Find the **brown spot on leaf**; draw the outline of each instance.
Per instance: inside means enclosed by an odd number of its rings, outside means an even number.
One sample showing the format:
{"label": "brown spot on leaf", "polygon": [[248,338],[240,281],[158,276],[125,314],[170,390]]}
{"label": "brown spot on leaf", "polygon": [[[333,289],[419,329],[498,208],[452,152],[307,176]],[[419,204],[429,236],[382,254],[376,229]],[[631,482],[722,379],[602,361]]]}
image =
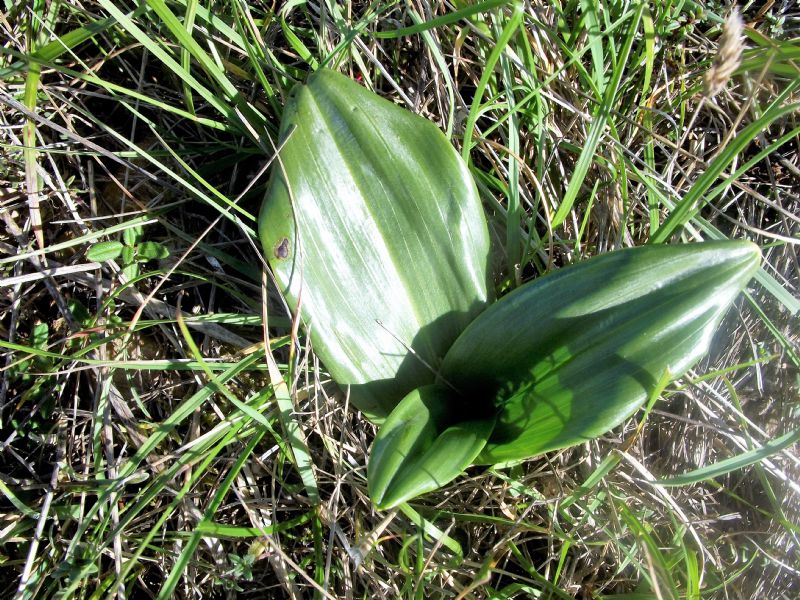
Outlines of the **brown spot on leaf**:
{"label": "brown spot on leaf", "polygon": [[276,258],[281,259],[286,259],[289,255],[289,242],[288,238],[284,237],[280,241],[275,247],[274,252]]}

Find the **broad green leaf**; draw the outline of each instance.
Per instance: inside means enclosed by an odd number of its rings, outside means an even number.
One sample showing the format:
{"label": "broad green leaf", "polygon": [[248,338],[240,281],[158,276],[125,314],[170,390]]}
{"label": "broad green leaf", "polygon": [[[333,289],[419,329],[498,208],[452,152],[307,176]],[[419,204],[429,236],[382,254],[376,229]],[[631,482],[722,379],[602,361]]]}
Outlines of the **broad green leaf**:
{"label": "broad green leaf", "polygon": [[381,420],[411,391],[434,380],[433,370],[459,334],[485,306],[490,297],[487,281],[489,242],[487,225],[473,180],[454,149],[435,125],[381,98],[342,75],[322,69],[291,91],[281,125],[281,149],[260,216],[259,234],[278,284],[293,311],[300,309],[315,350],[334,379],[342,386],[350,385],[352,403],[373,420]]}
{"label": "broad green leaf", "polygon": [[707,352],[716,327],[730,305],[759,267],[759,248],[748,242],[714,242],[674,246],[648,246],[605,254],[535,280],[506,296],[478,317],[456,341],[444,359],[441,374],[459,389],[484,392],[496,405],[499,419],[490,439],[477,460],[483,464],[516,460],[583,442],[600,435],[634,413],[665,373],[678,378]]}
{"label": "broad green leaf", "polygon": [[[444,386],[428,385],[413,391],[400,402],[383,424],[372,447],[368,467],[368,486],[371,499],[378,508],[391,508],[411,498],[439,488],[451,481],[472,463],[485,444],[494,426],[494,417],[469,406],[469,401]],[[491,413],[491,404],[485,406]]]}

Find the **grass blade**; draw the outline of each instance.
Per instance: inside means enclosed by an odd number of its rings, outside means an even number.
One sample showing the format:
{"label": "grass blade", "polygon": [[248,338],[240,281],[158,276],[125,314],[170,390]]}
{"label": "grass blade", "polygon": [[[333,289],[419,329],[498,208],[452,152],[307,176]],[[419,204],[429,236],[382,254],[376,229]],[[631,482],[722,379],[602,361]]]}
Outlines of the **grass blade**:
{"label": "grass blade", "polygon": [[791,446],[800,441],[800,430],[794,430],[766,443],[761,447],[706,466],[675,477],[659,480],[653,483],[666,487],[686,485],[696,483],[732,472],[757,463]]}
{"label": "grass blade", "polygon": [[687,222],[691,212],[696,211],[707,202],[704,195],[718,178],[722,172],[726,170],[733,160],[751,143],[757,134],[765,130],[774,122],[783,117],[797,112],[800,107],[800,103],[789,104],[782,106],[776,103],[759,118],[742,129],[703,172],[651,238],[651,243],[664,243],[681,227]]}
{"label": "grass blade", "polygon": [[478,2],[460,9],[425,22],[402,28],[390,31],[380,31],[375,33],[375,37],[379,39],[388,39],[409,36],[453,23],[465,18],[491,10],[495,8],[510,4],[516,0],[483,0],[482,2]]}

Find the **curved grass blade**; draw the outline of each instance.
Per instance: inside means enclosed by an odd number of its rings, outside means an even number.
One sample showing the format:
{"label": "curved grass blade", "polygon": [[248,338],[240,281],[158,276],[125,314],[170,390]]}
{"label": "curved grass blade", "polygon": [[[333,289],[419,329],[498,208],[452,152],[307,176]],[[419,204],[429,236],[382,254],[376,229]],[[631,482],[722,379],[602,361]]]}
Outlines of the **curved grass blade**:
{"label": "curved grass blade", "polygon": [[437,545],[440,545],[448,549],[454,556],[459,563],[464,559],[464,551],[460,543],[446,532],[436,526],[430,517],[425,517],[419,513],[407,503],[403,503],[398,506],[399,512],[403,513],[411,522],[419,524],[423,534]]}
{"label": "curved grass blade", "polygon": [[795,103],[782,106],[774,102],[771,107],[759,118],[742,129],[719,154],[699,177],[651,238],[651,243],[661,243],[666,241],[689,220],[690,216],[707,203],[706,193],[729,165],[752,143],[757,134],[767,129],[773,122],[790,114],[796,113],[800,107],[800,103]]}
{"label": "curved grass blade", "polygon": [[489,84],[494,67],[499,60],[503,51],[509,43],[523,21],[524,13],[520,4],[515,4],[510,19],[506,24],[488,58],[483,66],[483,72],[477,86],[465,125],[462,152],[462,157],[469,165],[471,149],[474,145],[473,136],[480,112],[482,98]]}
{"label": "curved grass blade", "polygon": [[[182,402],[141,445],[134,455],[121,465],[117,473],[118,478],[98,495],[97,502],[87,510],[67,548],[67,560],[72,560],[79,551],[78,545],[88,534],[89,528],[112,496],[120,494],[128,478],[134,475],[142,461],[152,454],[154,449],[185,419],[191,415],[209,397],[219,390],[215,385],[207,385]],[[113,534],[122,531],[136,515],[146,508],[164,485],[165,480],[173,480],[180,469],[195,456],[202,453],[202,448],[188,453],[167,470],[164,475],[138,494],[135,502],[127,506]],[[224,384],[243,373],[263,359],[263,350],[247,357],[216,377],[219,383]],[[218,452],[233,439],[244,422],[241,418],[231,418],[220,432],[226,434],[216,443],[217,450],[206,454],[203,462],[210,464]],[[72,597],[75,591],[88,576],[94,561],[85,561],[82,566],[76,567],[72,577],[66,582],[61,590],[66,597]],[[101,544],[96,544],[93,550],[98,558],[114,535],[108,535]],[[198,477],[205,472],[206,465],[201,464],[196,472]],[[148,539],[135,552],[141,554],[147,547]],[[177,496],[170,506],[176,507],[180,504],[181,496]],[[192,486],[189,480],[184,487],[186,494]],[[163,512],[164,521],[168,515],[168,509]],[[152,532],[153,536],[162,530],[158,528]],[[135,563],[135,557],[129,564],[131,569]]]}
{"label": "curved grass blade", "polygon": [[[267,361],[269,374],[279,412],[279,417],[289,445],[284,447],[284,451],[299,472],[310,502],[314,505],[320,504],[319,488],[317,484],[310,452],[302,434],[302,429],[293,414],[294,408],[288,388],[279,370],[268,344],[265,344],[265,356]],[[272,425],[266,417],[240,400],[224,385],[207,365],[191,335],[181,313],[177,312],[177,321],[180,330],[191,352],[209,379],[229,401],[248,417],[262,426],[264,431],[274,432]]]}
{"label": "curved grass blade", "polygon": [[207,535],[203,528],[213,523],[213,516],[227,496],[236,478],[261,439],[266,433],[266,429],[256,431],[236,460],[219,487],[203,513],[203,517],[191,534],[158,594],[157,599],[167,599],[173,597],[175,589],[183,576],[187,567],[194,556],[195,552],[203,537]]}
{"label": "curved grass blade", "polygon": [[800,430],[794,430],[767,443],[761,447],[677,476],[653,482],[657,485],[666,486],[681,486],[699,482],[726,474],[733,471],[755,464],[776,453],[797,443],[800,439]]}
{"label": "curved grass blade", "polygon": [[468,5],[460,9],[421,23],[399,29],[375,32],[374,36],[379,39],[387,39],[403,37],[425,32],[431,29],[448,25],[482,12],[486,12],[498,7],[511,4],[513,0],[485,0],[476,4]]}

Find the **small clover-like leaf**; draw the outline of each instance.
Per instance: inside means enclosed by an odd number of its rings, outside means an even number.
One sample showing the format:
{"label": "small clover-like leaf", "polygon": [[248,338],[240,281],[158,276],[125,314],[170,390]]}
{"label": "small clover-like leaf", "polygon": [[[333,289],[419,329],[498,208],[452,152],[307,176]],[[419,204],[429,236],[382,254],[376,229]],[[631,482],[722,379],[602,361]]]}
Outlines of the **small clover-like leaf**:
{"label": "small clover-like leaf", "polygon": [[168,248],[157,242],[150,241],[141,243],[137,246],[136,251],[137,258],[141,260],[155,260],[167,258],[170,254]]}
{"label": "small clover-like leaf", "polygon": [[90,261],[103,262],[117,259],[122,253],[124,246],[120,241],[107,241],[105,242],[100,242],[93,245],[87,250],[86,256]]}
{"label": "small clover-like leaf", "polygon": [[132,247],[136,246],[142,239],[144,235],[144,229],[142,225],[137,225],[132,227],[129,227],[123,231],[123,241],[125,245]]}

